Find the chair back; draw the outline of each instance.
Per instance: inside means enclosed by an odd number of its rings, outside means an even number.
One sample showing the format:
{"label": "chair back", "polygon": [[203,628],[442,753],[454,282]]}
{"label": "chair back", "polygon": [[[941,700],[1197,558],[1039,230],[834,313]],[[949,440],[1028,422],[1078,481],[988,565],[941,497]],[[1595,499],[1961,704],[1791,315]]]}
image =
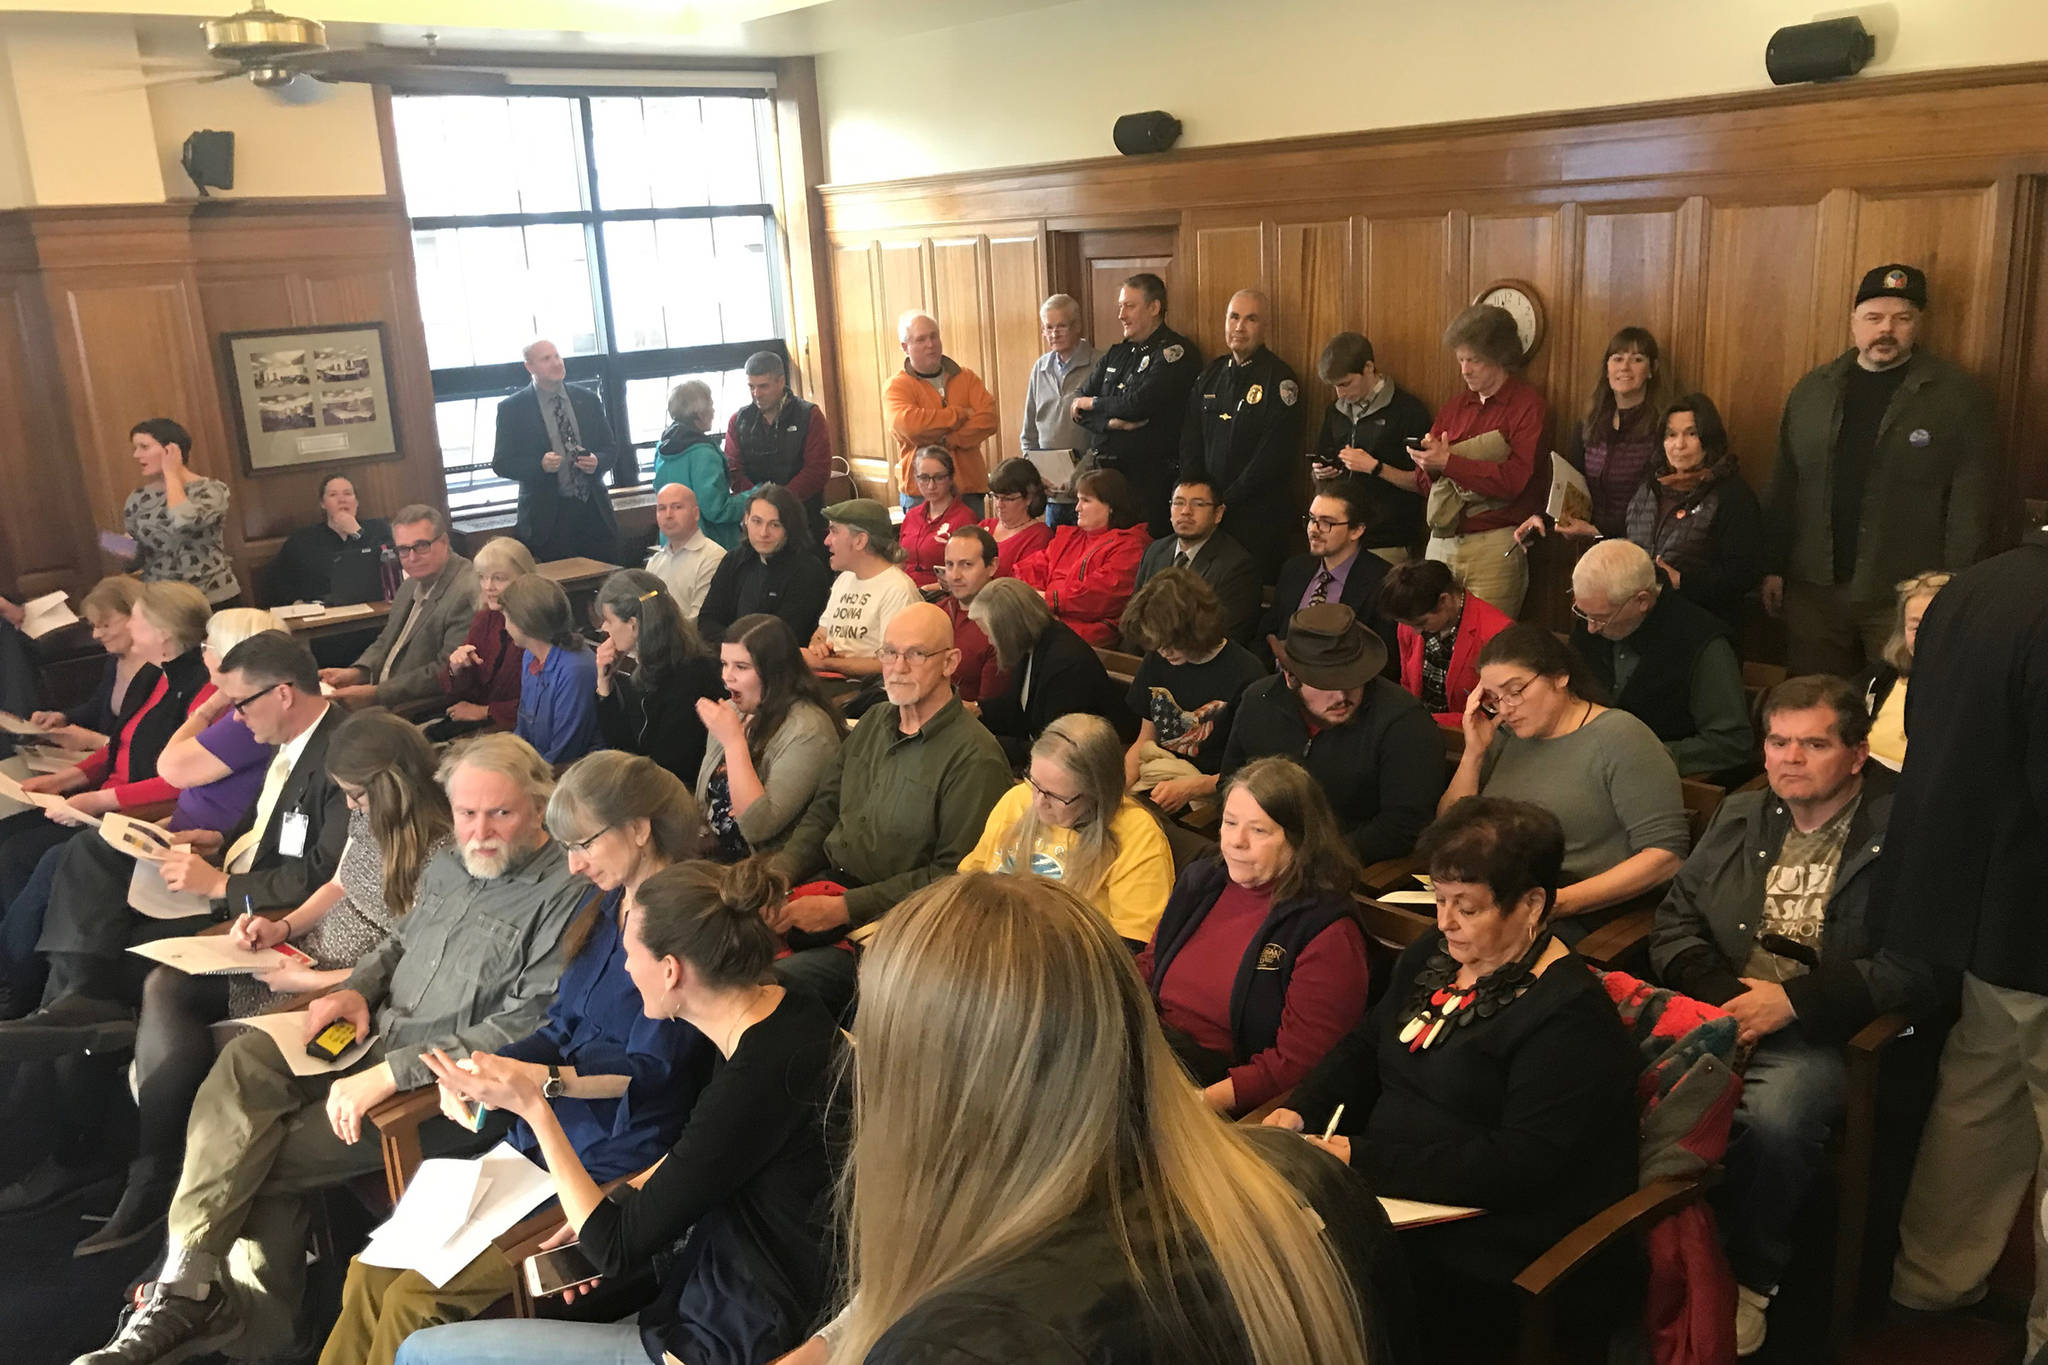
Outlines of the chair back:
{"label": "chair back", "polygon": [[1718,785],[1682,777],[1680,785],[1691,845],[1696,848],[1726,794],[1726,789]]}

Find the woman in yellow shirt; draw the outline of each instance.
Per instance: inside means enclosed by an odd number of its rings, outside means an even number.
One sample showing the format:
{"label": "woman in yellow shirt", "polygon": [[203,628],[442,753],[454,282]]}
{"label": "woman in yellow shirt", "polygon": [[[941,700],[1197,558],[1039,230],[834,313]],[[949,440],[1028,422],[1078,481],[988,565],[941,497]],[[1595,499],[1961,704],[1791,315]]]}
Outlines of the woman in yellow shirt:
{"label": "woman in yellow shirt", "polygon": [[1873,719],[1869,740],[1871,757],[1896,772],[1904,763],[1907,738],[1904,726],[1904,707],[1919,625],[1930,601],[1953,575],[1937,571],[1922,573],[1896,584],[1897,608],[1895,628],[1882,653],[1882,661],[1874,667],[1866,685],[1865,700]]}
{"label": "woman in yellow shirt", "polygon": [[1124,794],[1123,746],[1109,721],[1088,713],[1070,713],[1052,721],[1032,746],[1027,779],[1010,790],[993,808],[978,844],[959,864],[960,872],[1032,873],[1061,882],[1100,911],[1118,934],[1137,948],[1151,939],[1175,879],[1172,854],[1157,821],[1142,805]]}

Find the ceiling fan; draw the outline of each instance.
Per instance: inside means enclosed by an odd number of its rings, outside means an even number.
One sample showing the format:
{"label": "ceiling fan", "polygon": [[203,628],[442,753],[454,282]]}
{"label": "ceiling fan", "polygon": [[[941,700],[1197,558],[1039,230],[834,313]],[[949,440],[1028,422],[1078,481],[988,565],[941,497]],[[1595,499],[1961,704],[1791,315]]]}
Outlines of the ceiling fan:
{"label": "ceiling fan", "polygon": [[277,13],[262,0],[251,0],[249,9],[201,24],[209,56],[232,65],[229,70],[194,70],[151,78],[146,84],[207,83],[245,77],[260,88],[279,89],[301,74],[329,84],[350,82],[399,85],[410,91],[448,90],[471,94],[488,85],[504,85],[503,75],[442,61],[435,34],[427,33],[424,47],[401,47],[372,44],[353,49],[330,49],[322,22]]}

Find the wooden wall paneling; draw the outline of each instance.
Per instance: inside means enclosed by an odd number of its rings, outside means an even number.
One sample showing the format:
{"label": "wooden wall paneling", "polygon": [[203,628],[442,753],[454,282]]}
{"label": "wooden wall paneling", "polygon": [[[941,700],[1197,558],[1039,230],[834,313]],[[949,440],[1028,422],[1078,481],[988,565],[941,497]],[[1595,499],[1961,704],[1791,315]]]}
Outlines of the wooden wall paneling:
{"label": "wooden wall paneling", "polygon": [[1520,214],[1472,214],[1467,237],[1469,244],[1466,301],[1496,279],[1521,279],[1533,285],[1543,300],[1551,340],[1547,340],[1525,366],[1524,377],[1541,388],[1549,388],[1552,376],[1569,372],[1569,359],[1558,359],[1555,335],[1570,335],[1573,313],[1570,300],[1559,290],[1558,216],[1554,211]]}
{"label": "wooden wall paneling", "polygon": [[[1446,217],[1440,213],[1424,217],[1372,216],[1364,225],[1365,254],[1362,266],[1364,300],[1363,331],[1375,348],[1376,364],[1424,399],[1433,410],[1450,397],[1456,380],[1440,347],[1441,334],[1450,317],[1452,267]],[[1463,277],[1463,250],[1458,251],[1456,274]]]}
{"label": "wooden wall paneling", "polygon": [[1565,357],[1560,396],[1583,398],[1604,366],[1606,342],[1616,330],[1631,325],[1646,327],[1659,341],[1666,375],[1675,380],[1684,358],[1673,344],[1678,295],[1679,205],[1633,209],[1599,206],[1582,210],[1577,258],[1579,278],[1572,342],[1559,353]]}
{"label": "wooden wall paneling", "polygon": [[[906,240],[885,240],[879,244],[877,283],[880,306],[876,320],[878,334],[876,344],[881,369],[880,382],[885,385],[904,363],[897,323],[905,311],[935,309],[929,272],[931,239],[922,237]],[[894,439],[884,427],[883,454],[893,476],[896,458]]]}
{"label": "wooden wall paneling", "polygon": [[857,478],[873,483],[886,481],[890,450],[881,405],[884,359],[876,267],[878,249],[872,242],[855,245],[835,245],[831,255],[837,330],[836,345],[843,412],[837,415],[843,435],[842,447]]}
{"label": "wooden wall paneling", "polygon": [[[990,361],[994,351],[985,272],[986,237],[978,235],[935,239],[930,243],[932,270],[932,309],[940,321],[947,354],[993,388],[996,381]],[[982,443],[985,463],[996,437]]]}
{"label": "wooden wall paneling", "polygon": [[1995,345],[2003,299],[1994,296],[1990,269],[1995,233],[1994,186],[1984,185],[1906,193],[1860,193],[1857,198],[1850,273],[1822,291],[1847,319],[1861,273],[1894,260],[1916,266],[1927,273],[1930,306],[1924,322],[1923,344],[1973,369],[1985,366]]}
{"label": "wooden wall paneling", "polygon": [[0,592],[12,593],[16,602],[85,580],[98,566],[79,461],[70,458],[62,388],[50,363],[52,350],[42,294],[32,270],[10,269],[0,274],[0,485],[19,490],[35,489],[37,495],[0,498]]}
{"label": "wooden wall paneling", "polygon": [[[2007,381],[1998,396],[2006,430],[2021,450],[2033,434],[2048,428],[2048,181],[2032,176],[2016,185],[2016,219],[2022,230],[2014,250],[2014,288],[2009,292],[2005,350],[2016,360],[2004,373]],[[2009,470],[2010,485],[2018,498],[2048,499],[2048,461],[2017,461]]]}
{"label": "wooden wall paneling", "polygon": [[993,375],[983,374],[996,393],[1002,423],[990,466],[1019,451],[1022,414],[1028,390],[1031,369],[1044,350],[1038,308],[1051,291],[1048,283],[1044,234],[1034,230],[1027,233],[991,235],[988,239],[989,285],[988,297],[994,336]]}
{"label": "wooden wall paneling", "polygon": [[1843,317],[1836,318],[1833,337],[1823,342],[1817,335],[1809,301],[1820,244],[1820,205],[1811,203],[1714,204],[1708,208],[1705,261],[1704,344],[1690,372],[1699,388],[1714,398],[1728,428],[1731,446],[1753,488],[1763,490],[1775,455],[1778,424],[1785,393],[1814,364],[1816,354],[1843,336]]}
{"label": "wooden wall paneling", "polygon": [[1141,226],[1056,233],[1055,260],[1063,271],[1073,272],[1056,280],[1055,287],[1073,295],[1081,303],[1090,341],[1103,350],[1122,339],[1118,320],[1118,292],[1124,279],[1144,271],[1159,275],[1168,285],[1169,316],[1183,321],[1189,311],[1178,269],[1179,227]]}
{"label": "wooden wall paneling", "polygon": [[1224,351],[1223,322],[1229,297],[1241,287],[1269,287],[1266,224],[1256,222],[1223,226],[1191,226],[1195,285],[1191,311],[1183,307],[1172,314],[1176,329],[1193,338],[1206,359]]}
{"label": "wooden wall paneling", "polygon": [[[1303,452],[1312,446],[1333,394],[1317,373],[1317,362],[1323,346],[1337,333],[1356,328],[1361,311],[1352,220],[1341,217],[1316,222],[1282,222],[1277,225],[1273,278],[1274,314],[1267,331],[1268,346],[1294,368],[1301,385],[1303,416]],[[1312,480],[1307,460],[1296,464],[1293,476],[1299,500],[1305,503]]]}

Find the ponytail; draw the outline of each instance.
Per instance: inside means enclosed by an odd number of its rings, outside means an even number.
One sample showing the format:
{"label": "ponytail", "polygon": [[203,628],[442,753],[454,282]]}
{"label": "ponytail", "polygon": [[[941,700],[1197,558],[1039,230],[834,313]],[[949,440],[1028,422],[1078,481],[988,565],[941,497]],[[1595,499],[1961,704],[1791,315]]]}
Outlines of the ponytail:
{"label": "ponytail", "polygon": [[648,877],[637,890],[635,916],[640,942],[656,958],[674,957],[688,962],[709,987],[728,989],[758,984],[766,979],[780,943],[764,916],[788,895],[789,881],[762,855],[728,866],[698,860],[666,868]]}

